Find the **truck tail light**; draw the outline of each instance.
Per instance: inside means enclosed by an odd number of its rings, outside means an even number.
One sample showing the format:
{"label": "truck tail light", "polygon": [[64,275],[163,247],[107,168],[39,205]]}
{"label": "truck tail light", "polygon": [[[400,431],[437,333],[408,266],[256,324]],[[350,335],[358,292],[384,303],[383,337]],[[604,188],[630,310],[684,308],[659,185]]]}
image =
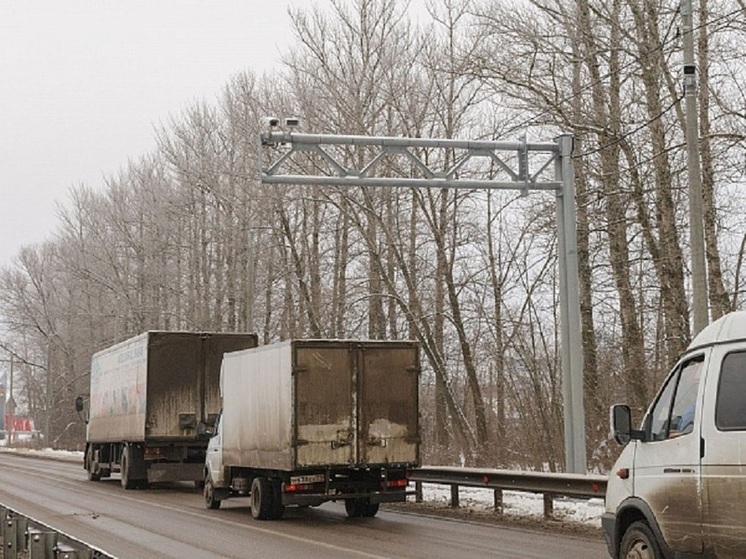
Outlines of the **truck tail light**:
{"label": "truck tail light", "polygon": [[154,447],[150,448],[146,448],[144,452],[145,456],[160,456],[161,454],[161,448],[159,447]]}
{"label": "truck tail light", "polygon": [[312,490],[314,488],[313,484],[283,484],[283,491],[288,493],[295,492]]}
{"label": "truck tail light", "polygon": [[401,478],[403,479],[391,480],[386,480],[382,482],[382,488],[403,488],[407,487],[409,482],[407,478]]}

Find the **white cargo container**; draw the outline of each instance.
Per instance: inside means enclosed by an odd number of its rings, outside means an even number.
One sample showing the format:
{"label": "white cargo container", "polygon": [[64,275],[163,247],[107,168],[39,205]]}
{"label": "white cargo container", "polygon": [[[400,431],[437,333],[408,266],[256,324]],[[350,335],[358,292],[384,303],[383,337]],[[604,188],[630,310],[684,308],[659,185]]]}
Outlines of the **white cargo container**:
{"label": "white cargo container", "polygon": [[[84,465],[90,480],[95,481],[120,471],[123,488],[130,489],[161,481],[193,481],[201,483],[205,452],[207,445],[206,427],[212,425],[220,409],[219,381],[223,353],[257,346],[257,338],[255,334],[149,331],[96,353],[92,358],[88,404],[87,433]],[[79,411],[83,411],[85,398],[79,397],[75,403]]]}
{"label": "white cargo container", "polygon": [[746,551],[746,312],[734,312],[712,323],[697,336],[669,375],[646,414],[639,430],[632,429],[630,408],[622,405],[612,407],[612,426],[616,440],[626,445],[612,470],[606,493],[606,509],[602,522],[611,557],[627,559],[744,559]]}
{"label": "white cargo container", "polygon": [[403,501],[408,493],[407,469],[419,465],[419,418],[418,405],[419,349],[415,342],[383,341],[294,340],[225,355],[221,372],[222,414],[209,445],[205,467],[205,495],[208,508],[218,508],[221,500],[234,496],[251,496],[252,514],[257,518],[279,518],[287,505],[319,505],[327,501],[344,500],[350,516],[374,516],[381,502]]}

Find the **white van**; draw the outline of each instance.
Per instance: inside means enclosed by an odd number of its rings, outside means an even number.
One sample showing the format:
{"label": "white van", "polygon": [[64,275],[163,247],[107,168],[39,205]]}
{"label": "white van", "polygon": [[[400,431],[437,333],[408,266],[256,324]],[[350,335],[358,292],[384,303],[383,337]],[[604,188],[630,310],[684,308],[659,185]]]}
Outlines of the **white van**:
{"label": "white van", "polygon": [[644,418],[640,430],[631,429],[630,407],[622,405],[612,407],[612,425],[615,440],[626,445],[611,472],[606,495],[606,510],[601,520],[611,557],[626,559],[746,559],[746,312],[734,312],[712,323],[697,336],[667,378]]}

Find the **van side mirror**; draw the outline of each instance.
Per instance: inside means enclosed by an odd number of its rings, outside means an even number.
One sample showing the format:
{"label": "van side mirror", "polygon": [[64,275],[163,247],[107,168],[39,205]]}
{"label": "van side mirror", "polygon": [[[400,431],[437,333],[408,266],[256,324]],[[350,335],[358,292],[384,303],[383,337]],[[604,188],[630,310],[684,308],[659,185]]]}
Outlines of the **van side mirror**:
{"label": "van side mirror", "polygon": [[641,431],[632,429],[632,416],[630,406],[618,404],[611,407],[611,423],[613,436],[617,443],[624,445],[628,444],[631,440],[635,439],[639,440],[643,439],[643,432]]}
{"label": "van side mirror", "polygon": [[631,439],[631,411],[628,405],[614,405],[611,409],[611,421],[613,437],[618,444],[625,445],[629,443]]}
{"label": "van side mirror", "polygon": [[83,411],[84,407],[84,399],[82,396],[78,396],[75,400],[75,410],[79,413]]}

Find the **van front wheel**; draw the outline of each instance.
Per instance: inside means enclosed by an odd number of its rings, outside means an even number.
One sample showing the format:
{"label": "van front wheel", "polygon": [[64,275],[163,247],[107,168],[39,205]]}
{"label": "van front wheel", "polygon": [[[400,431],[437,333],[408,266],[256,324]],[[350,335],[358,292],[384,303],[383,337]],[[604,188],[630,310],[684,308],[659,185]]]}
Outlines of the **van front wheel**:
{"label": "van front wheel", "polygon": [[216,498],[215,493],[214,486],[209,476],[204,483],[204,496],[205,500],[206,508],[214,510],[220,508],[221,502],[220,500]]}
{"label": "van front wheel", "polygon": [[619,559],[663,559],[656,539],[652,531],[645,522],[638,521],[630,525],[623,536],[620,547]]}

